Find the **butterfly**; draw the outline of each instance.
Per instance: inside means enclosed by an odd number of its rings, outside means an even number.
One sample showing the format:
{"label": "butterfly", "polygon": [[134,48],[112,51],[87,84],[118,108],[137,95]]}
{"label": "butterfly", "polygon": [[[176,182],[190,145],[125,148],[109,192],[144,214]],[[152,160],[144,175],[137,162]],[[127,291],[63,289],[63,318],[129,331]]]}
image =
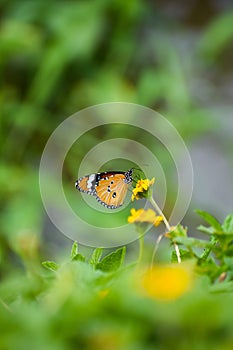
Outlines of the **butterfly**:
{"label": "butterfly", "polygon": [[115,209],[123,205],[127,192],[129,185],[132,183],[133,179],[132,177],[133,169],[131,169],[125,172],[117,171],[109,171],[97,173],[90,174],[80,178],[75,182],[75,186],[79,191],[95,196],[98,202],[107,208],[111,209]]}

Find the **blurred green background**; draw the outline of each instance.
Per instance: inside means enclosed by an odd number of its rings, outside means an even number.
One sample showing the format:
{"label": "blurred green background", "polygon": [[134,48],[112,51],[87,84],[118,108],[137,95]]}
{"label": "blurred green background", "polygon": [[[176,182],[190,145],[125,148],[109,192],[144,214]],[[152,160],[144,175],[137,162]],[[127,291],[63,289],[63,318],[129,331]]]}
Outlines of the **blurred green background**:
{"label": "blurred green background", "polygon": [[[137,103],[154,109],[171,121],[183,138],[190,152],[194,169],[194,191],[190,207],[182,223],[189,227],[189,235],[195,235],[195,227],[201,223],[192,210],[199,207],[217,216],[220,221],[233,209],[233,160],[232,156],[233,142],[232,94],[233,88],[233,8],[231,0],[152,1],[130,0],[57,1],[51,0],[0,0],[0,151],[1,155],[0,172],[0,328],[0,350],[28,349],[102,349],[138,350],[147,349],[232,349],[232,284],[228,285],[229,293],[221,294],[221,285],[210,295],[208,277],[203,275],[193,290],[182,298],[170,303],[150,300],[139,295],[128,279],[133,270],[105,273],[81,261],[67,262],[72,242],[58,231],[51,223],[42,204],[39,187],[39,166],[42,153],[48,139],[57,126],[69,116],[86,107],[106,102],[121,101]],[[79,164],[87,152],[101,141],[116,137],[129,137],[155,149],[169,182],[165,213],[169,213],[169,206],[174,202],[177,191],[173,182],[176,169],[165,151],[135,128],[125,129],[120,126],[114,128],[97,128],[82,136],[81,147],[72,148],[65,161],[63,172],[63,183],[67,198],[77,199],[77,211],[79,193],[75,192],[74,186]],[[54,260],[61,264],[60,271],[50,272],[40,265],[43,260]],[[126,261],[131,252],[135,262],[138,242],[127,247]],[[127,169],[127,162],[119,160],[113,165]],[[91,255],[90,248],[80,247],[85,256]],[[147,244],[153,250],[155,234]],[[228,257],[228,265],[232,264],[232,257]]]}
{"label": "blurred green background", "polygon": [[[15,237],[26,232],[42,236],[44,243],[43,254],[48,255],[71,243],[51,225],[41,202],[38,181],[38,169],[41,155],[47,140],[55,128],[69,116],[85,107],[105,102],[122,101],[137,103],[155,109],[173,123],[187,144],[193,161],[195,178],[193,199],[188,213],[183,223],[194,228],[197,222],[192,210],[198,206],[213,213],[222,220],[232,208],[233,189],[232,136],[233,131],[232,108],[233,14],[231,1],[144,1],[140,0],[126,1],[121,0],[75,1],[12,1],[0,1],[0,72],[1,76],[0,99],[0,146],[1,150],[0,183],[1,210],[0,215],[0,235],[2,260],[10,246],[14,246]],[[83,151],[71,157],[64,170],[64,183],[72,191],[78,165],[87,150],[109,135],[108,130],[103,133],[90,133],[86,138]],[[171,202],[176,192],[172,190],[168,193]],[[137,137],[136,131],[131,130],[131,138]],[[167,174],[170,166],[168,162]]]}

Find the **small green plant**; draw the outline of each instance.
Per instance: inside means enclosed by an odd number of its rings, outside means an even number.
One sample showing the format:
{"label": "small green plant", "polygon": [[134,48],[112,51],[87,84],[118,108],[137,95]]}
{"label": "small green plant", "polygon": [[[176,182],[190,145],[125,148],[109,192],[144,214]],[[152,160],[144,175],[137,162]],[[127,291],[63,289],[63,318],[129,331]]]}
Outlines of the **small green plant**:
{"label": "small green plant", "polygon": [[[30,346],[36,349],[88,349],[152,349],[156,347],[177,349],[186,348],[230,349],[233,341],[233,315],[231,311],[233,300],[233,214],[228,215],[222,224],[209,213],[200,210],[196,211],[208,226],[201,225],[197,228],[204,234],[203,238],[190,237],[187,229],[180,224],[171,227],[152,196],[152,187],[154,180],[140,180],[133,191],[132,200],[147,197],[153,207],[148,209],[132,209],[128,221],[135,226],[139,234],[139,258],[132,262],[128,260],[125,246],[106,253],[106,249],[100,247],[93,250],[89,257],[82,253],[82,248],[77,242],[73,243],[70,255],[66,261],[45,261],[41,263],[40,245],[37,236],[27,233],[14,241],[14,250],[23,262],[24,270],[18,269],[13,272],[2,274],[0,286],[0,322],[1,328],[0,349],[24,349]],[[152,260],[148,264],[142,257],[148,248],[143,239],[147,225],[157,226],[164,223],[165,229],[155,242]],[[157,254],[162,238],[169,239],[172,249],[170,261],[160,263]]]}
{"label": "small green plant", "polygon": [[[166,229],[164,233],[159,236],[156,243],[152,260],[152,264],[160,242],[163,237],[169,238],[174,248],[172,255],[171,261],[180,263],[191,259],[195,267],[195,272],[201,275],[207,275],[213,285],[212,290],[232,290],[233,286],[233,277],[232,273],[233,261],[233,214],[228,215],[222,224],[212,215],[202,210],[195,210],[209,225],[207,226],[199,225],[198,230],[209,236],[209,239],[192,238],[188,236],[188,228],[185,228],[180,224],[171,227],[168,221],[156,202],[153,197],[152,186],[154,183],[154,179],[150,180],[147,179],[143,180],[139,180],[133,190],[132,200],[143,198],[148,198],[156,212],[152,209],[147,209],[131,210],[131,215],[128,219],[129,223],[134,223],[141,234],[143,231],[143,224],[150,224],[157,226],[163,222]],[[143,250],[143,245],[141,242],[140,246]],[[143,240],[143,235],[138,239]]]}

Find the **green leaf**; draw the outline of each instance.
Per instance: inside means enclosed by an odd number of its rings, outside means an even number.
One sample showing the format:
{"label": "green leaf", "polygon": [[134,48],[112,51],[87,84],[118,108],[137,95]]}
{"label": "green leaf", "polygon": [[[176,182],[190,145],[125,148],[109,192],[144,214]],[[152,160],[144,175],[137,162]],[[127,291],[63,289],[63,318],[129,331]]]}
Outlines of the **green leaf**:
{"label": "green leaf", "polygon": [[211,286],[210,288],[210,292],[217,293],[229,292],[232,293],[233,291],[233,283],[232,281],[228,281],[226,282],[218,283]]}
{"label": "green leaf", "polygon": [[211,252],[217,243],[218,242],[218,238],[217,240],[216,237],[212,235],[210,238],[210,245],[209,247],[204,249],[204,251],[199,259],[204,261],[207,260]]}
{"label": "green leaf", "polygon": [[52,261],[44,261],[43,263],[42,261],[42,266],[43,266],[48,269],[53,271],[57,271],[58,270],[60,266],[56,263]]}
{"label": "green leaf", "polygon": [[[229,243],[226,250],[225,251],[225,255],[231,257],[233,256],[233,246],[232,242],[229,242]],[[233,237],[232,238],[233,240]]]}
{"label": "green leaf", "polygon": [[215,217],[208,213],[204,211],[200,210],[196,210],[197,215],[198,214],[207,222],[219,232],[222,232],[222,227],[218,220]]}
{"label": "green leaf", "polygon": [[72,246],[71,251],[71,260],[75,259],[74,258],[78,253],[78,243],[75,241]]}
{"label": "green leaf", "polygon": [[226,233],[233,233],[233,214],[229,214],[225,219],[223,223],[222,228],[225,234]]}
{"label": "green leaf", "polygon": [[80,261],[85,262],[86,258],[85,260],[85,256],[81,255],[83,254],[78,253],[76,254],[72,257],[72,261]]}
{"label": "green leaf", "polygon": [[226,47],[232,43],[233,33],[233,28],[232,24],[233,20],[233,11],[227,11],[218,16],[207,26],[207,30],[204,32],[201,40],[200,49],[202,53],[207,58],[212,62],[221,55]]}
{"label": "green leaf", "polygon": [[71,251],[71,260],[74,261],[80,261],[85,262],[85,258],[82,254],[78,252],[78,245],[77,241],[75,241],[72,246]]}
{"label": "green leaf", "polygon": [[116,250],[116,251],[111,253],[105,257],[98,263],[97,262],[96,268],[101,270],[105,272],[108,272],[115,271],[120,268],[124,260],[126,249],[126,247],[123,247]]}
{"label": "green leaf", "polygon": [[215,230],[212,226],[208,227],[201,225],[197,227],[198,230],[205,233],[211,234],[211,235],[215,233]]}
{"label": "green leaf", "polygon": [[187,237],[187,228],[185,228],[180,224],[178,225],[174,228],[174,229],[169,232],[169,236],[172,238],[181,237]]}
{"label": "green leaf", "polygon": [[205,240],[197,239],[190,237],[176,237],[174,240],[175,243],[181,244],[187,247],[191,247],[206,248],[214,246],[209,241]]}
{"label": "green leaf", "polygon": [[206,260],[202,258],[198,259],[196,267],[196,271],[198,274],[208,276],[213,283],[215,280],[219,275],[219,266],[217,265],[215,260],[211,257],[210,257]]}
{"label": "green leaf", "polygon": [[[190,251],[182,249],[179,248],[179,249],[181,260],[182,261],[186,260],[191,259],[194,257],[192,253]],[[171,262],[178,262],[176,252],[174,251],[172,251]]]}
{"label": "green leaf", "polygon": [[89,262],[90,264],[96,266],[96,264],[98,264],[102,255],[103,251],[103,248],[96,248],[93,252]]}
{"label": "green leaf", "polygon": [[229,268],[230,269],[233,271],[233,257],[231,256],[232,257],[224,256],[224,262]]}

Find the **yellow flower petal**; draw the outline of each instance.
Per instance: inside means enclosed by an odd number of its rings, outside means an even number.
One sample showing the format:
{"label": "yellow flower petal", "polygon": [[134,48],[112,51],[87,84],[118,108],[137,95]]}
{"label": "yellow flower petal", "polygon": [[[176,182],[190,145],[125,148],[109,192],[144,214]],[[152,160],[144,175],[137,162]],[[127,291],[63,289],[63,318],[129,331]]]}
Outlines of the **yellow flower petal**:
{"label": "yellow flower petal", "polygon": [[142,197],[146,197],[146,195],[150,187],[154,184],[155,178],[150,179],[152,180],[146,179],[142,179],[138,180],[138,181],[135,188],[133,189],[132,200],[132,202],[135,198],[137,201],[140,197],[140,195],[142,199]]}
{"label": "yellow flower petal", "polygon": [[157,216],[153,224],[155,225],[153,226],[157,226],[156,227],[160,225],[160,223],[163,221],[163,217],[161,216]]}
{"label": "yellow flower petal", "polygon": [[128,221],[129,223],[133,223],[140,220],[139,219],[139,218],[143,211],[143,209],[135,210],[137,209],[133,208],[131,210],[131,216],[128,217]]}
{"label": "yellow flower petal", "polygon": [[134,208],[132,208],[131,211],[131,216],[128,217],[128,222],[130,223],[145,222],[155,224],[153,225],[158,226],[161,222],[163,220],[161,216],[157,216],[154,210],[150,209],[150,208],[146,210],[142,209],[137,210]]}

